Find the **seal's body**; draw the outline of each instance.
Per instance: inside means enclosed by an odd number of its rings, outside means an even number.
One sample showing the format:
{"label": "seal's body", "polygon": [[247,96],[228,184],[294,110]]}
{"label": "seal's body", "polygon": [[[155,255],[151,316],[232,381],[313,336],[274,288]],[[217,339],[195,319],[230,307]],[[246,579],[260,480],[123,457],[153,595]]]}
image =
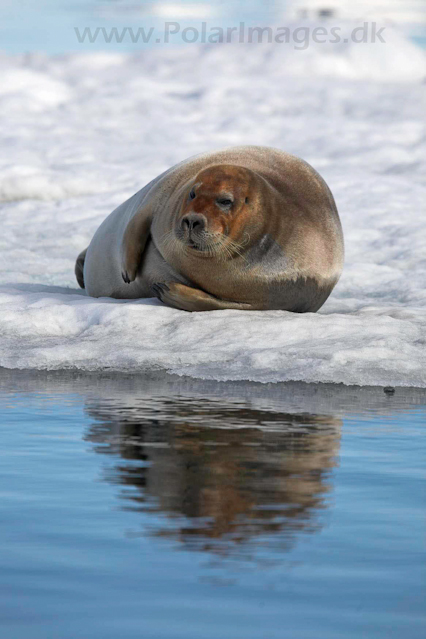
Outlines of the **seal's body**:
{"label": "seal's body", "polygon": [[93,297],[138,298],[157,296],[168,305],[190,311],[232,308],[252,310],[280,309],[298,312],[314,312],[322,306],[338,280],[342,269],[344,252],[341,225],[332,194],[319,174],[304,161],[276,149],[246,145],[196,156],[173,167],[158,177],[111,213],[98,229],[89,246],[77,259],[76,273],[79,283]]}

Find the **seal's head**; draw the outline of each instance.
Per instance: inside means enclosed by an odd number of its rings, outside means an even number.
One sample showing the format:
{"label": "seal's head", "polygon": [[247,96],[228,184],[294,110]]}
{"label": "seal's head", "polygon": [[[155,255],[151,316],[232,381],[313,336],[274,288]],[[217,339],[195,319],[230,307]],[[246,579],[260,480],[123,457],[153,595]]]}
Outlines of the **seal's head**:
{"label": "seal's head", "polygon": [[175,234],[178,240],[189,250],[203,257],[214,256],[220,254],[229,255],[233,248],[237,251],[247,233],[247,224],[251,216],[253,200],[253,191],[255,179],[255,173],[243,167],[228,165],[216,165],[201,171],[190,183],[185,189],[182,204],[176,221]]}

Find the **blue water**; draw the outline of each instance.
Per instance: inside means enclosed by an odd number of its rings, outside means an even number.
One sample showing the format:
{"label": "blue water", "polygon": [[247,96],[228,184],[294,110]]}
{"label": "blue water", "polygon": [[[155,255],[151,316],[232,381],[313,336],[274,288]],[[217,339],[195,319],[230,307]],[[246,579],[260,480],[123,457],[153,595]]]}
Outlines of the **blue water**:
{"label": "blue water", "polygon": [[[244,22],[247,27],[251,25],[288,25],[291,20],[286,12],[291,4],[288,0],[221,0],[214,2],[206,0],[36,0],[0,0],[0,51],[17,54],[37,51],[52,54],[89,51],[134,52],[155,46],[164,46],[165,22],[179,22],[179,34],[170,34],[170,44],[183,45],[182,32],[186,27],[194,27],[201,33],[202,22],[206,22],[209,30],[218,27],[226,29]],[[81,34],[87,27],[93,31],[97,28],[106,29],[109,35],[112,28],[117,28],[119,37],[125,27],[136,30],[141,27],[148,31],[152,27],[154,32],[147,43],[141,37],[134,43],[127,34],[120,43],[114,38],[107,43],[101,33],[93,43],[88,40],[79,41],[75,29]],[[412,40],[421,47],[426,46],[424,24],[418,23]],[[402,0],[398,8],[404,8]]]}
{"label": "blue water", "polygon": [[426,576],[424,535],[426,391],[397,388],[394,395],[386,395],[381,388],[366,389],[324,385],[282,384],[278,385],[220,384],[182,379],[0,371],[1,460],[0,469],[0,636],[9,639],[143,638],[148,639],[242,639],[417,638],[424,637]]}
{"label": "blue water", "polygon": [[[59,54],[75,51],[135,51],[156,45],[157,38],[164,40],[164,26],[166,22],[179,22],[181,30],[190,25],[200,26],[203,21],[207,20],[210,26],[219,26],[238,25],[242,19],[248,23],[270,21],[275,22],[282,13],[285,4],[284,0],[277,6],[275,0],[233,0],[213,2],[209,0],[173,0],[165,2],[161,0],[93,0],[89,2],[84,0],[0,0],[0,50],[12,53],[22,53],[37,51],[53,54]],[[108,31],[115,26],[121,34],[123,27],[130,27],[135,29],[139,27],[154,28],[154,36],[147,45],[141,39],[135,44],[127,37],[119,44],[113,39],[109,44],[101,38],[91,44],[88,40],[80,44],[76,36],[75,27],[82,31],[87,28],[105,27]],[[157,6],[169,8],[159,13]],[[176,44],[181,43],[181,37],[177,36]]]}

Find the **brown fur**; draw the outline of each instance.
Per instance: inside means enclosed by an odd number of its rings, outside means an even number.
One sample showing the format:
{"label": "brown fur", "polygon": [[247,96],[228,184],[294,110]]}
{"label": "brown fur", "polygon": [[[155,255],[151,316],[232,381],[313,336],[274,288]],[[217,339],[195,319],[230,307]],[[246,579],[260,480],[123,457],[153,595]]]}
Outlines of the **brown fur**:
{"label": "brown fur", "polygon": [[[298,312],[316,311],[324,303],[339,278],[343,257],[343,241],[338,213],[331,193],[322,178],[305,162],[277,150],[260,147],[239,147],[192,158],[170,169],[113,212],[100,228],[89,248],[84,273],[88,293],[95,296],[107,295],[117,297],[149,297],[153,293],[168,305],[189,311],[234,308],[249,310],[280,309]],[[79,257],[79,283],[82,277],[81,255]]]}

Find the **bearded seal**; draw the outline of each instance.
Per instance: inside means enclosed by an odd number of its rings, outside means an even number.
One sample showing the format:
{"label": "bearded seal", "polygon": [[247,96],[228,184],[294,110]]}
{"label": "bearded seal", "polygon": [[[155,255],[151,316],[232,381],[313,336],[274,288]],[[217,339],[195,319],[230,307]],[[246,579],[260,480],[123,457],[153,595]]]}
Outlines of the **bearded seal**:
{"label": "bearded seal", "polygon": [[334,199],[326,183],[308,163],[281,150],[256,146],[241,146],[195,156],[176,165],[156,178],[111,213],[97,230],[88,248],[78,256],[75,270],[78,282],[92,297],[141,298],[156,296],[167,305],[187,311],[202,311],[222,309],[261,310],[279,309],[296,312],[315,312],[323,305],[340,277],[343,265],[344,249],[342,228]]}

